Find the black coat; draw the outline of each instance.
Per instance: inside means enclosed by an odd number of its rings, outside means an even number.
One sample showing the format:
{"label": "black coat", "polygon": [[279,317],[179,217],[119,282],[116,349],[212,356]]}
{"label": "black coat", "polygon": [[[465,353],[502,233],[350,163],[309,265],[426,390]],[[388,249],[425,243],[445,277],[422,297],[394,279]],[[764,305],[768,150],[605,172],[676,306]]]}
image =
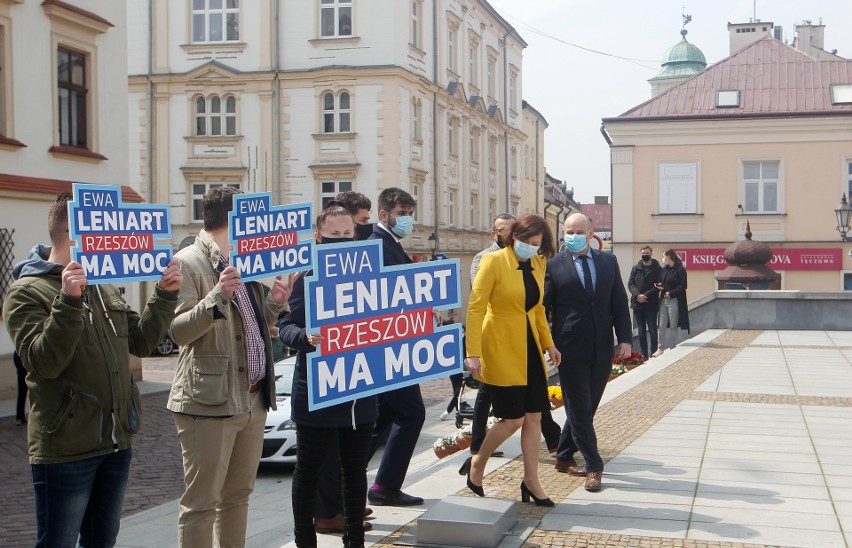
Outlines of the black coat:
{"label": "black coat", "polygon": [[354,420],[356,425],[375,421],[378,414],[377,396],[370,396],[309,412],[308,403],[307,365],[306,353],[314,351],[314,347],[308,343],[305,326],[305,293],[304,276],[300,276],[294,283],[289,302],[290,311],[278,319],[279,335],[284,344],[298,351],[292,388],[291,417],[298,425],[328,428],[353,427],[352,409],[354,405]]}
{"label": "black coat", "polygon": [[[655,310],[659,305],[659,292],[654,284],[659,282],[662,268],[656,259],[653,258],[650,265],[645,265],[643,261],[639,260],[637,264],[632,267],[628,282],[628,289],[631,293],[630,306],[633,309],[645,310],[646,309]],[[644,303],[639,303],[636,298],[639,294],[643,294],[648,300]]]}
{"label": "black coat", "polygon": [[678,310],[678,327],[689,332],[690,328],[686,296],[687,282],[687,273],[685,268],[680,264],[676,264],[674,267],[664,266],[661,272],[660,282],[663,286],[661,296],[668,292],[670,297],[677,300]]}
{"label": "black coat", "polygon": [[619,343],[632,343],[632,327],[626,294],[616,258],[612,255],[595,250],[591,251],[596,269],[595,293],[593,298],[588,295],[576,270],[571,255],[566,249],[548,261],[545,277],[544,307],[552,316],[552,333],[555,344],[562,354],[563,363],[588,363],[594,360],[611,362],[614,348],[613,328]]}
{"label": "black coat", "polygon": [[413,262],[410,257],[406,254],[400,243],[388,231],[376,224],[374,226],[373,233],[367,240],[381,240],[383,247],[383,260],[384,266],[390,266],[408,264]]}

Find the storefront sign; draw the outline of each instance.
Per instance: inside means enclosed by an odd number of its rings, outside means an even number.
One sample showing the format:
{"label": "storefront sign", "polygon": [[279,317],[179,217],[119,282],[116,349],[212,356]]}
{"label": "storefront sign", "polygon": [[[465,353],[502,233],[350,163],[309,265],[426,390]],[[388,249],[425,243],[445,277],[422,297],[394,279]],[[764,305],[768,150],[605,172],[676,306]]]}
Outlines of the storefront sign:
{"label": "storefront sign", "polygon": [[[236,267],[244,281],[266,278],[285,273],[308,270],[312,267],[311,256],[312,242],[309,237],[312,229],[312,207],[310,203],[295,204],[286,206],[271,206],[271,192],[248,194],[236,194],[233,198],[233,209],[229,214],[229,241],[233,247],[230,256],[230,263]],[[305,242],[299,243],[300,235],[308,236]]]}
{"label": "storefront sign", "polygon": [[437,327],[434,312],[460,307],[460,264],[458,259],[387,267],[383,266],[381,241],[370,241],[321,245],[314,248],[314,273],[304,281],[307,332],[321,334],[324,340],[316,351],[307,355],[309,409],[314,410],[462,372],[462,341],[461,324]]}
{"label": "storefront sign", "polygon": [[[808,270],[842,270],[842,248],[778,248],[773,250],[773,258],[768,264],[772,269],[781,271]],[[722,270],[728,266],[723,256],[724,248],[688,248],[686,249],[676,249],[687,270]]]}
{"label": "storefront sign", "polygon": [[160,279],[172,257],[171,245],[157,245],[157,239],[171,239],[170,209],[168,205],[148,204],[123,204],[120,186],[73,183],[73,200],[68,202],[69,238],[77,243],[71,250],[73,260],[82,264],[89,284],[112,283]]}

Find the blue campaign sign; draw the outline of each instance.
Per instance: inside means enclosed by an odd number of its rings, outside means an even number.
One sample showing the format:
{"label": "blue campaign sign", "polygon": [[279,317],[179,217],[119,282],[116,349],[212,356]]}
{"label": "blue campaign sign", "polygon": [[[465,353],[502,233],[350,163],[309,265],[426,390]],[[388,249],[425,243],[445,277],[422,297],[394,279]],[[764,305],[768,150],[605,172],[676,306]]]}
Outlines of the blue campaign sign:
{"label": "blue campaign sign", "polygon": [[[308,203],[294,204],[286,206],[271,206],[271,192],[234,195],[233,209],[229,214],[229,240],[233,247],[230,256],[230,264],[237,268],[244,282],[274,276],[280,274],[307,270],[312,267],[311,261],[313,244],[310,238],[312,226],[312,205]],[[306,241],[300,243],[300,236],[307,236]]]}
{"label": "blue campaign sign", "polygon": [[171,245],[157,245],[157,239],[171,239],[170,209],[168,205],[152,204],[123,204],[120,186],[73,183],[73,200],[68,202],[69,235],[76,245],[71,248],[72,259],[82,265],[90,284],[111,283],[160,279],[173,255]]}
{"label": "blue campaign sign", "polygon": [[309,410],[319,409],[375,394],[462,372],[462,329],[460,324],[437,327],[434,312],[460,307],[460,265],[458,259],[387,267],[383,266],[381,241],[367,241],[323,245],[314,247],[314,271],[305,281],[306,328],[308,332],[322,334],[323,342],[317,350],[306,357],[309,393]]}

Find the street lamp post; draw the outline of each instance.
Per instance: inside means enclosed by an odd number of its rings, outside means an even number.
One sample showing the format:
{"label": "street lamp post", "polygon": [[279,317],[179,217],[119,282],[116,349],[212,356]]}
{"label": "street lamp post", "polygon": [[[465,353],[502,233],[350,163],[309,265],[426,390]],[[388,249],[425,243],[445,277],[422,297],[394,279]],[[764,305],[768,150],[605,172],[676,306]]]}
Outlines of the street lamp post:
{"label": "street lamp post", "polygon": [[850,219],[852,219],[852,206],[848,205],[846,194],[843,193],[840,205],[834,210],[836,215],[837,223],[838,223],[836,229],[840,232],[841,240],[845,242],[848,241],[847,234],[850,230]]}
{"label": "street lamp post", "polygon": [[436,260],[436,254],[438,246],[438,240],[435,232],[432,232],[428,238],[429,246],[431,250],[431,259],[432,261]]}

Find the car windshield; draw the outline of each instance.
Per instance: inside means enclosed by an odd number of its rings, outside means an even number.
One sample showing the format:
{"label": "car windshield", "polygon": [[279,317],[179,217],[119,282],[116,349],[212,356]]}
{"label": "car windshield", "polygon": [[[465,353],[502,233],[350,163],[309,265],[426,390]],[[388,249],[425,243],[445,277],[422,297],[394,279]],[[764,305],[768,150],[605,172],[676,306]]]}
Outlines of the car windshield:
{"label": "car windshield", "polygon": [[275,375],[275,387],[276,395],[290,395],[292,392],[292,387],[295,364],[295,357],[290,357],[275,363],[274,367]]}

